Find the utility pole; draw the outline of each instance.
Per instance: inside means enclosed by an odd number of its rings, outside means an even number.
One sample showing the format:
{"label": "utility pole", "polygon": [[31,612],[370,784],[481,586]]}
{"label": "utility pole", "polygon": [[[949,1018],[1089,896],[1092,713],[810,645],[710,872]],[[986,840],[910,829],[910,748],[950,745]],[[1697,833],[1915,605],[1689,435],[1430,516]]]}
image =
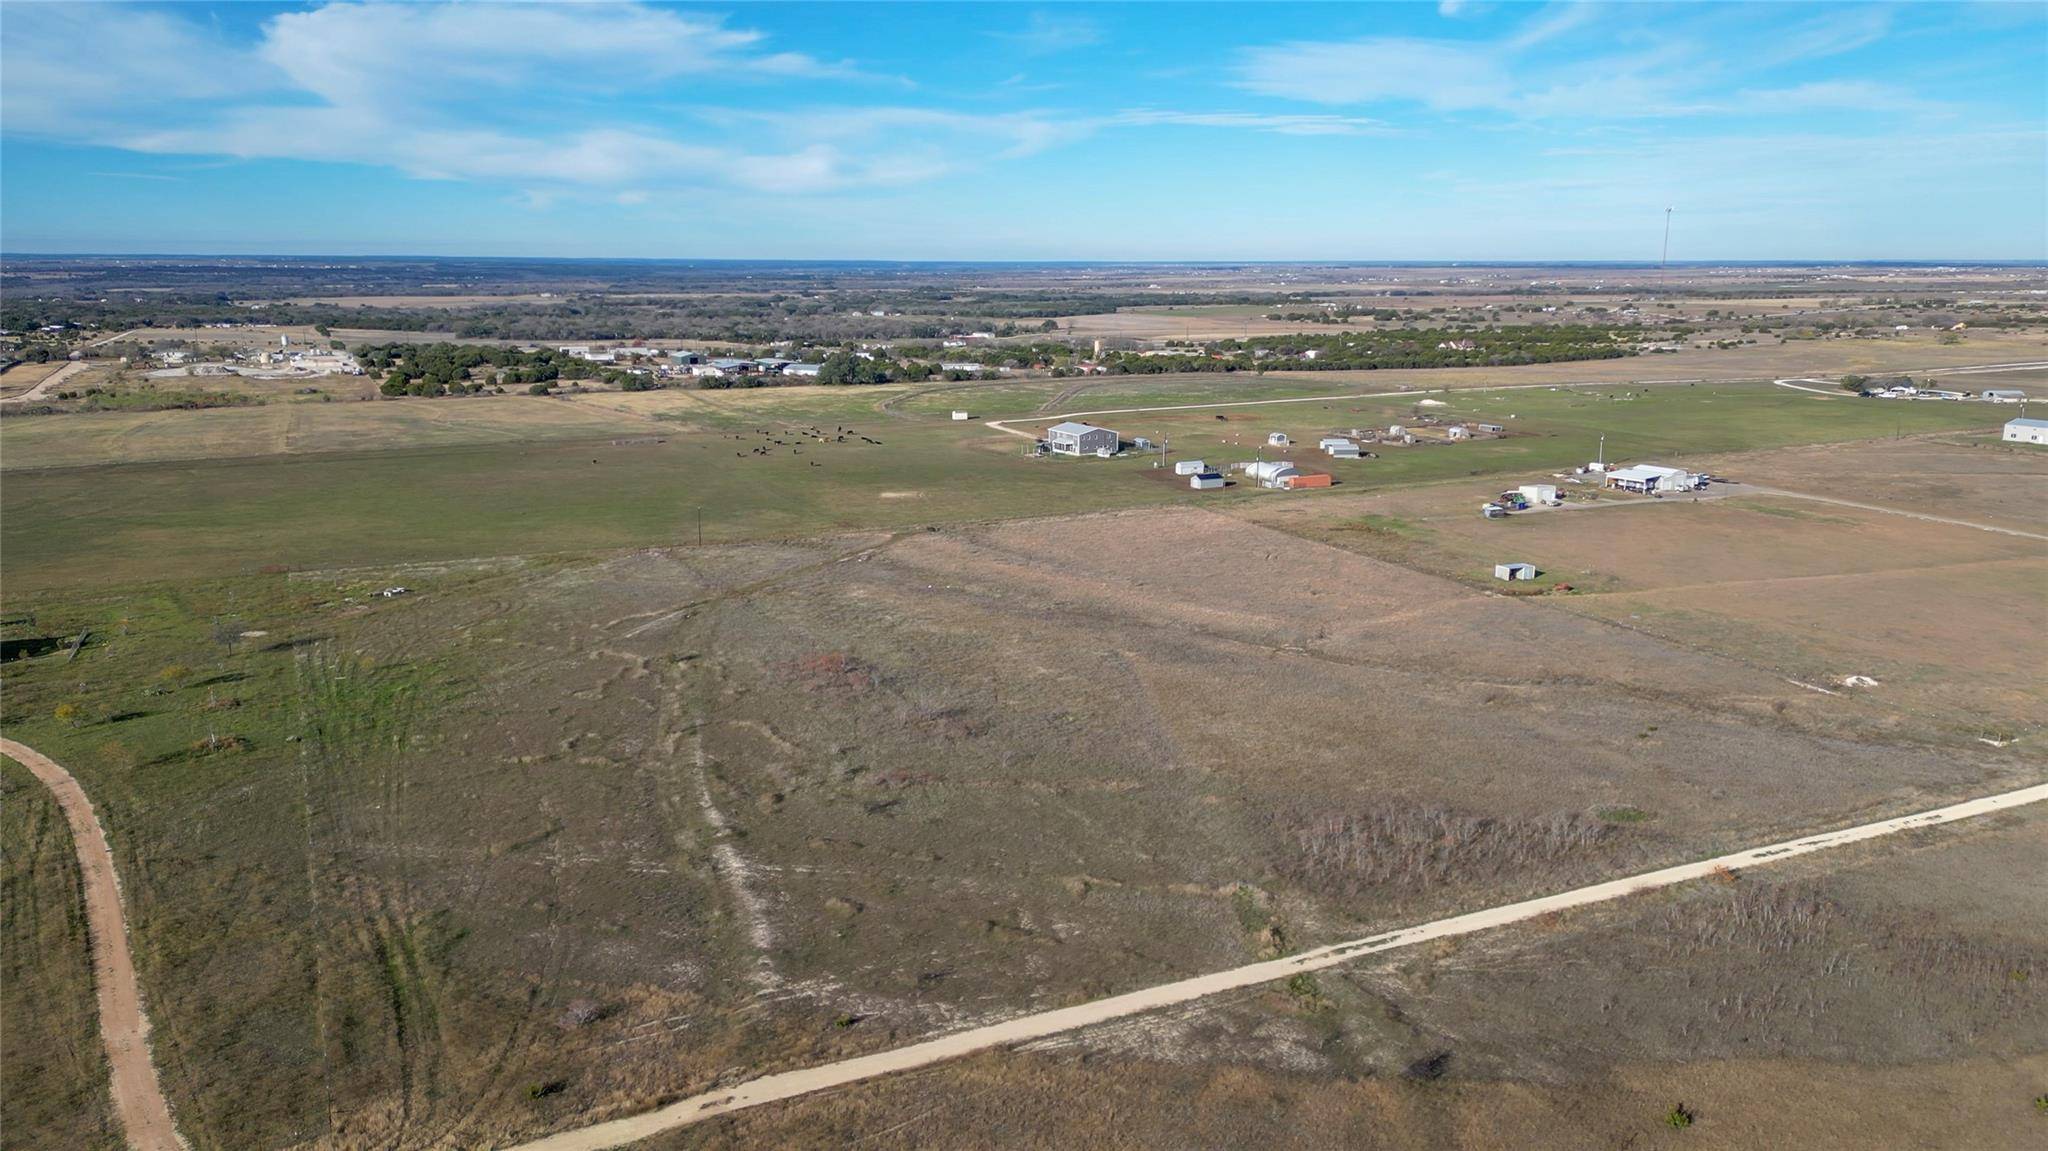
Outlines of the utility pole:
{"label": "utility pole", "polygon": [[1666,276],[1671,218],[1674,208],[1667,205],[1662,248],[1660,254],[1660,280],[1664,280]]}
{"label": "utility pole", "polygon": [[700,548],[703,543],[703,510],[700,504],[696,509],[697,544]]}

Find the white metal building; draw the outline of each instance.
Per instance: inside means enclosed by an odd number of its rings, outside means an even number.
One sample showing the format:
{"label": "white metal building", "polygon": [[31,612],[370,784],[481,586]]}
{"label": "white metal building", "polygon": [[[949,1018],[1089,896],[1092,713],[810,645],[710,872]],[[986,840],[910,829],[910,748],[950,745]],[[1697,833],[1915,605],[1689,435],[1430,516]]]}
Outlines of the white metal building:
{"label": "white metal building", "polygon": [[2006,442],[2037,444],[2048,444],[2048,420],[2033,418],[2015,418],[2004,425],[2002,439]]}
{"label": "white metal building", "polygon": [[2028,399],[2026,392],[2016,389],[1985,389],[1980,394],[1980,399],[1988,402],[2011,403],[2023,402]]}
{"label": "white metal building", "polygon": [[1290,446],[1291,441],[1285,432],[1274,432],[1269,434],[1267,442],[1269,446],[1277,446],[1281,447]]}
{"label": "white metal building", "polygon": [[1540,573],[1534,565],[1517,562],[1496,564],[1493,570],[1495,578],[1506,581],[1535,580]]}
{"label": "white metal building", "polygon": [[1284,488],[1286,479],[1302,474],[1290,461],[1263,461],[1248,465],[1245,470],[1248,477],[1262,487],[1273,488]]}
{"label": "white metal building", "polygon": [[1174,462],[1174,474],[1178,476],[1199,475],[1210,470],[1203,460],[1183,460]]}
{"label": "white metal building", "polygon": [[1553,504],[1558,502],[1558,489],[1556,485],[1548,484],[1521,485],[1518,490],[1523,497],[1533,503],[1540,504]]}
{"label": "white metal building", "polygon": [[1697,477],[1684,469],[1650,464],[1641,464],[1608,471],[1606,475],[1607,486],[1641,493],[1692,490],[1699,486]]}
{"label": "white metal building", "polygon": [[1215,490],[1225,487],[1225,480],[1223,476],[1214,472],[1200,472],[1190,476],[1190,487],[1195,490]]}
{"label": "white metal building", "polygon": [[1046,431],[1046,442],[1052,452],[1077,456],[1095,454],[1105,451],[1114,453],[1119,444],[1119,435],[1112,430],[1078,422],[1068,421],[1053,426]]}

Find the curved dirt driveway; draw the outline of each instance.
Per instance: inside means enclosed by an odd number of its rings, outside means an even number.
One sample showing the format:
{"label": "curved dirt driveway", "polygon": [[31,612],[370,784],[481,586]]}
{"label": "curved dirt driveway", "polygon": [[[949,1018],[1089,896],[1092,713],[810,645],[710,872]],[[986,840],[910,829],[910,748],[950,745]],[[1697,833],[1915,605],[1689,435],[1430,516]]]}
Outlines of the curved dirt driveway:
{"label": "curved dirt driveway", "polygon": [[101,1033],[110,1063],[113,1101],[129,1146],[137,1151],[182,1151],[187,1145],[178,1133],[159,1082],[148,1044],[149,1025],[140,999],[111,852],[91,804],[77,781],[56,762],[12,739],[0,738],[0,752],[22,764],[50,789],[70,825],[82,874]]}

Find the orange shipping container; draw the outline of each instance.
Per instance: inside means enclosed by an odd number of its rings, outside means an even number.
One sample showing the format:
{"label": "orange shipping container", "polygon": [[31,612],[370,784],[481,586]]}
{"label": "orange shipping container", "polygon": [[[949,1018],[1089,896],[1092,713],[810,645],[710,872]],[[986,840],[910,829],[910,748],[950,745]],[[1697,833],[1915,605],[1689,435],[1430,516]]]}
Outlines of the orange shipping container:
{"label": "orange shipping container", "polygon": [[1294,476],[1287,477],[1285,481],[1290,490],[1314,488],[1327,488],[1332,486],[1332,476],[1327,474],[1299,474]]}

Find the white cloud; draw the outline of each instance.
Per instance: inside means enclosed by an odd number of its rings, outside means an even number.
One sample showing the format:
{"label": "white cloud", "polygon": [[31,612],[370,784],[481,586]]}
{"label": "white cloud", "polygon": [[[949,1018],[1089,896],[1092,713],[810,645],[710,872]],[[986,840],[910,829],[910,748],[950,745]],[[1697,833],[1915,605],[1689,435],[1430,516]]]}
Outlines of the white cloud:
{"label": "white cloud", "polygon": [[[655,180],[739,183],[756,187],[807,188],[892,179],[901,167],[871,163],[825,146],[763,152],[719,141],[681,138],[669,124],[644,125],[604,100],[692,73],[728,82],[761,78],[857,78],[857,70],[794,52],[765,52],[763,35],[707,17],[631,5],[456,4],[438,5],[333,3],[268,19],[255,43],[231,45],[200,24],[167,11],[105,5],[9,5],[0,86],[10,135],[58,136],[143,152],[385,165],[420,178],[518,181],[532,185],[616,187]],[[77,45],[96,47],[91,67],[81,66]]]}
{"label": "white cloud", "polygon": [[1355,104],[1384,100],[1413,101],[1444,111],[1502,106],[1511,100],[1514,89],[1502,62],[1494,52],[1482,46],[1406,38],[1375,38],[1341,43],[1300,42],[1250,49],[1238,71],[1240,85],[1261,94],[1326,104]]}
{"label": "white cloud", "polygon": [[46,135],[91,135],[143,106],[211,101],[250,96],[279,88],[284,78],[198,25],[164,11],[147,9],[114,11],[94,4],[6,4],[4,34],[0,34],[0,102],[7,132]]}
{"label": "white cloud", "polygon": [[1883,7],[1856,5],[1842,5],[1776,36],[1763,48],[1762,61],[1774,64],[1822,58],[1847,53],[1879,41],[1889,34],[1893,19],[1891,11]]}
{"label": "white cloud", "polygon": [[1252,130],[1286,135],[1325,136],[1390,135],[1397,131],[1380,119],[1317,113],[1300,113],[1196,112],[1138,109],[1124,111],[1104,121],[1105,126],[1124,126],[1135,127],[1163,125]]}
{"label": "white cloud", "polygon": [[1692,36],[1698,29],[1666,20],[1647,22],[1632,10],[1602,9],[1587,3],[1550,4],[1496,40],[1373,37],[1339,42],[1306,41],[1251,47],[1243,51],[1236,73],[1238,86],[1263,95],[1326,105],[1415,104],[1441,113],[1489,112],[1513,122],[1536,119],[1620,120],[1766,111],[1772,98],[1784,109],[1933,113],[1943,106],[1873,80],[1815,80],[1785,88],[1729,90],[1729,79],[1788,62],[1851,51],[1886,36],[1893,19],[1887,10],[1845,7],[1779,30],[1745,15],[1738,48]]}
{"label": "white cloud", "polygon": [[1100,25],[1092,19],[1068,14],[1054,14],[1041,10],[1032,12],[1024,26],[1016,31],[992,33],[994,37],[1011,43],[1030,54],[1046,54],[1095,45],[1104,40]]}

